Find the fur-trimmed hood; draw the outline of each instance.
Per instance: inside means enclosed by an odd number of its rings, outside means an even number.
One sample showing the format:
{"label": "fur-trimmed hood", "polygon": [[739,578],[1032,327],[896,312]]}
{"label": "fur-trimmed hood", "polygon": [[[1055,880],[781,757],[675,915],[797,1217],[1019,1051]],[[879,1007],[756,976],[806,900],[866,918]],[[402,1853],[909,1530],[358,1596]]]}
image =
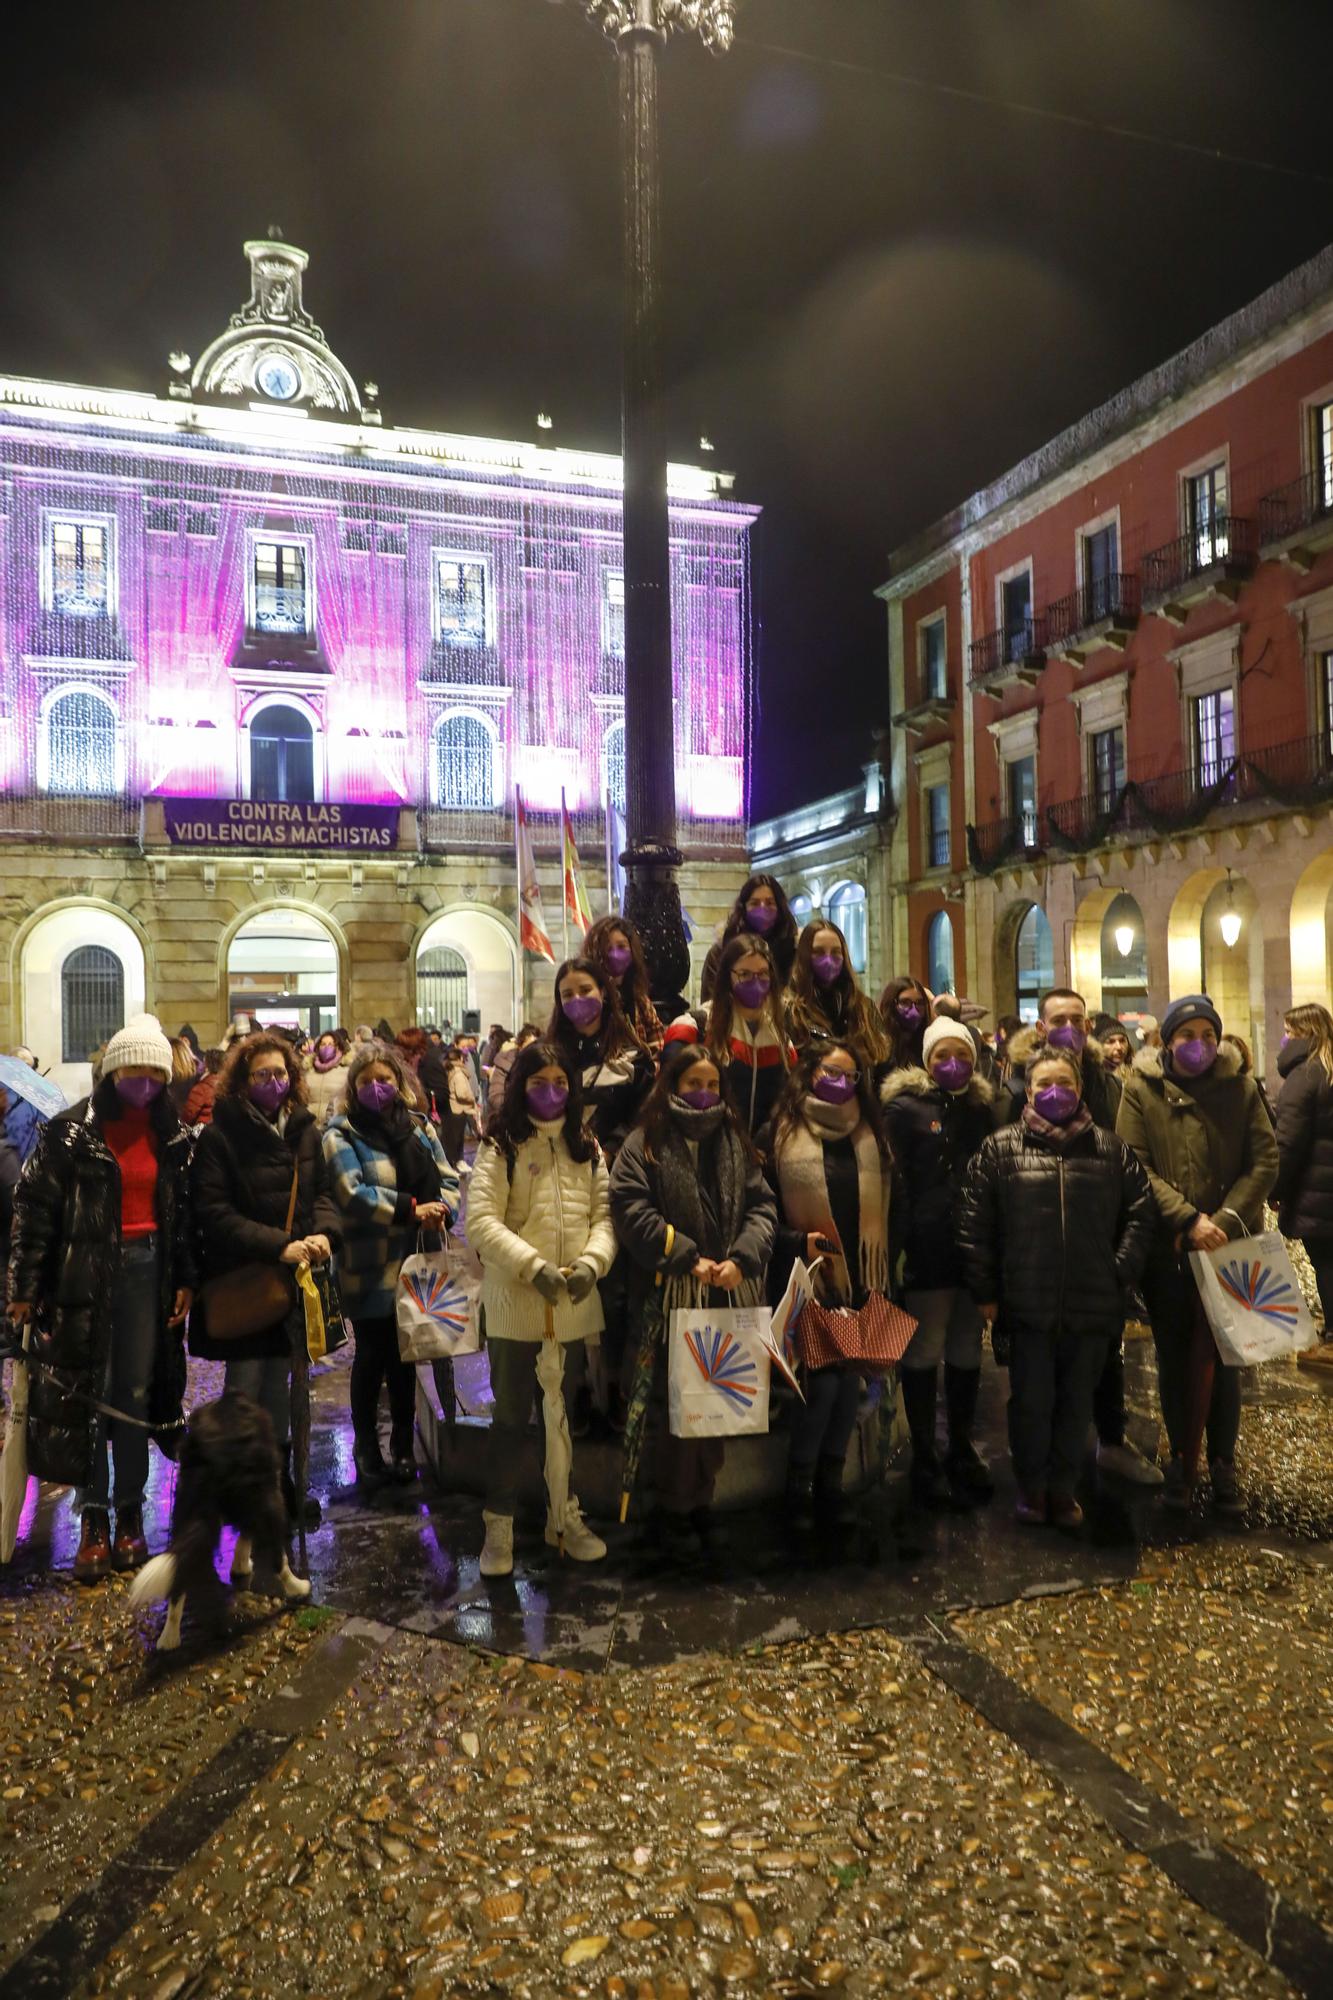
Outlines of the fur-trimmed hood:
{"label": "fur-trimmed hood", "polygon": [[[891,1071],[882,1082],[880,1092],[881,1103],[887,1108],[899,1095],[908,1094],[923,1097],[936,1093],[938,1087],[924,1068],[917,1066],[909,1066]],[[983,1109],[989,1109],[994,1102],[995,1090],[991,1083],[976,1070],[963,1096],[964,1101]]]}
{"label": "fur-trimmed hood", "polygon": [[[1133,1071],[1154,1081],[1163,1082],[1167,1080],[1163,1059],[1164,1052],[1160,1047],[1148,1046],[1140,1050],[1133,1058],[1132,1067]],[[1218,1056],[1208,1075],[1231,1077],[1240,1074],[1241,1055],[1233,1048],[1219,1045]],[[1170,1078],[1173,1083],[1178,1079]]]}
{"label": "fur-trimmed hood", "polygon": [[[1046,1039],[1034,1026],[1025,1027],[1008,1041],[1008,1053],[1011,1075],[1025,1074],[1028,1066]],[[1083,1054],[1083,1064],[1105,1068],[1105,1053],[1101,1042],[1089,1034]]]}

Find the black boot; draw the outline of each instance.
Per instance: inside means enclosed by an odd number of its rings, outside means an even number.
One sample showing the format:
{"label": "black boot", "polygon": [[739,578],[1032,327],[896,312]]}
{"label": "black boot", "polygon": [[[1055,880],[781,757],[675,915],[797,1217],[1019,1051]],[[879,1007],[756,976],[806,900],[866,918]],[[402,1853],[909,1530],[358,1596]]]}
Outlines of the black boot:
{"label": "black boot", "polygon": [[388,1476],[388,1468],[383,1457],[377,1434],[372,1430],[365,1439],[357,1438],[354,1444],[353,1459],[358,1486],[367,1491],[375,1491],[383,1484]]}
{"label": "black boot", "polygon": [[949,1441],[946,1469],[956,1505],[968,1506],[989,1501],[994,1495],[994,1481],[989,1468],[972,1441],[980,1377],[980,1368],[962,1368],[945,1363],[946,1407]]}
{"label": "black boot", "polygon": [[935,1438],[936,1396],[936,1369],[905,1369],[900,1376],[904,1407],[912,1442],[911,1490],[914,1499],[930,1508],[946,1508],[950,1500],[950,1483],[939,1461]]}
{"label": "black boot", "polygon": [[814,1473],[808,1468],[788,1464],[784,1496],[784,1525],[790,1527],[796,1525],[808,1525],[814,1515]]}
{"label": "black boot", "polygon": [[[298,1514],[298,1504],[292,1473],[292,1448],[289,1442],[283,1446],[283,1463],[280,1482],[288,1522],[294,1528],[302,1524]],[[319,1526],[322,1519],[322,1511],[318,1499],[307,1491],[302,1509],[303,1524],[307,1529]]]}
{"label": "black boot", "polygon": [[845,1460],[841,1457],[822,1456],[818,1459],[814,1481],[813,1498],[816,1517],[821,1524],[830,1527],[852,1527],[859,1518],[859,1510],[855,1502],[844,1495]]}
{"label": "black boot", "polygon": [[394,1484],[409,1485],[415,1481],[417,1474],[414,1451],[414,1433],[410,1427],[400,1431],[396,1425],[391,1428],[389,1478]]}

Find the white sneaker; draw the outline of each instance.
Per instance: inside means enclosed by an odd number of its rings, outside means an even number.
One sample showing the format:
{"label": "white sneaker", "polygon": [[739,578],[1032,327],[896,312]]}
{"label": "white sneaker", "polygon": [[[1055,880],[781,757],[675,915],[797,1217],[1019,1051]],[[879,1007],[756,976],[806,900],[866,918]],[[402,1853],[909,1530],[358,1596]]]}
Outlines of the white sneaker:
{"label": "white sneaker", "polygon": [[[579,1502],[572,1495],[566,1504],[563,1537],[563,1554],[576,1561],[593,1562],[601,1560],[607,1553],[607,1546],[588,1526],[582,1517]],[[560,1539],[549,1511],[544,1540],[552,1547],[559,1546]]]}
{"label": "white sneaker", "polygon": [[1099,1470],[1146,1487],[1157,1487],[1163,1485],[1164,1475],[1160,1468],[1142,1454],[1127,1437],[1122,1443],[1115,1445],[1099,1442],[1096,1455]]}
{"label": "white sneaker", "polygon": [[479,1565],[481,1575],[488,1577],[506,1576],[513,1572],[513,1517],[506,1517],[483,1511],[483,1520],[485,1524],[485,1538]]}

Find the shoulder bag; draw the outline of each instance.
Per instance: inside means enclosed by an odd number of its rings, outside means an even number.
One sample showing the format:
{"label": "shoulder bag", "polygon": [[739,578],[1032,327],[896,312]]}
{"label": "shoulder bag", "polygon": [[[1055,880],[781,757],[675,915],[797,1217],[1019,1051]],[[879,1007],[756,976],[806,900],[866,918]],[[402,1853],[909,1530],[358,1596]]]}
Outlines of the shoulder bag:
{"label": "shoulder bag", "polygon": [[[256,1262],[243,1265],[205,1282],[201,1294],[207,1338],[220,1342],[245,1339],[267,1331],[281,1323],[295,1304],[297,1295],[293,1266]],[[291,1237],[298,1191],[299,1165],[294,1165],[284,1233]]]}

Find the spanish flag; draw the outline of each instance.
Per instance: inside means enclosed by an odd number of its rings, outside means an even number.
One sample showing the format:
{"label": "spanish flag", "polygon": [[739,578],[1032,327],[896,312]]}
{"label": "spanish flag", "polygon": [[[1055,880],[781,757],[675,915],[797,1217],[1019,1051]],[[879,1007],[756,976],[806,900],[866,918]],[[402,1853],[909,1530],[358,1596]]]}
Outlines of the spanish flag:
{"label": "spanish flag", "polygon": [[516,864],[518,887],[520,942],[522,948],[555,963],[555,955],[546,927],[530,833],[519,790],[515,787]]}
{"label": "spanish flag", "polygon": [[584,937],[594,921],[592,916],[575,841],[572,824],[562,788],[561,798],[564,904],[566,919],[576,927],[580,937]]}

